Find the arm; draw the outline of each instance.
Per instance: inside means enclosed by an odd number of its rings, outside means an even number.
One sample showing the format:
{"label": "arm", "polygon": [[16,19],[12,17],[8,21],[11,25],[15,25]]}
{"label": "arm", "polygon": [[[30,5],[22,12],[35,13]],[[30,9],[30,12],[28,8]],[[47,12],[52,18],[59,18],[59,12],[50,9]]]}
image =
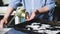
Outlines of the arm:
{"label": "arm", "polygon": [[12,11],[17,8],[17,7],[20,2],[20,0],[11,0],[11,1],[7,9],[7,11],[5,15],[4,14],[4,18],[0,21],[0,28],[4,28],[3,27],[4,22],[6,25],[7,21],[7,20]]}
{"label": "arm", "polygon": [[7,9],[7,11],[5,15],[4,14],[4,19],[8,18],[11,13],[14,9],[16,9],[20,2],[20,0],[16,1],[18,0],[12,0],[9,5]]}
{"label": "arm", "polygon": [[46,12],[54,8],[55,6],[55,0],[46,0],[46,5],[43,7],[39,9],[36,9],[41,13]]}
{"label": "arm", "polygon": [[31,16],[29,20],[32,20],[36,15],[36,13],[38,9],[39,13],[43,13],[48,11],[54,8],[55,6],[55,1],[53,0],[46,0],[46,5],[44,7],[40,8],[37,9],[37,10],[33,11]]}
{"label": "arm", "polygon": [[4,28],[3,27],[4,22],[6,25],[7,21],[7,20],[12,11],[17,8],[17,7],[20,2],[20,0],[11,0],[11,1],[7,9],[7,11],[5,15],[4,14],[4,18],[0,21],[0,28]]}

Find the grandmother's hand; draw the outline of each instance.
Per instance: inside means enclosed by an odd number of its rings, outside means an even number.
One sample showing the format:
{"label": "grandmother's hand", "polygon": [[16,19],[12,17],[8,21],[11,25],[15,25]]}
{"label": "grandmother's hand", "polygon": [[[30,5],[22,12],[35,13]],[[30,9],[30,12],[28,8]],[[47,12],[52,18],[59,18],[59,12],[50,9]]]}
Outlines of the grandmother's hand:
{"label": "grandmother's hand", "polygon": [[5,19],[3,18],[0,22],[0,28],[3,28],[3,25],[6,24],[7,24],[7,19]]}
{"label": "grandmother's hand", "polygon": [[26,21],[30,21],[30,20],[34,19],[37,14],[36,15],[37,11],[38,10],[34,10],[31,15],[27,20],[26,18]]}

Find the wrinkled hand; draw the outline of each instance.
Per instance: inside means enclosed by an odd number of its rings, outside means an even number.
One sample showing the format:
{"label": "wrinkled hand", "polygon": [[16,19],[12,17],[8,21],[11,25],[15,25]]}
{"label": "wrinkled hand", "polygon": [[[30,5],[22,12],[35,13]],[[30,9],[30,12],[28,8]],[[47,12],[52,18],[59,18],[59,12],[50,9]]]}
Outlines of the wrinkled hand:
{"label": "wrinkled hand", "polygon": [[30,17],[31,18],[27,18],[26,21],[29,21],[35,18],[37,10],[36,10],[34,11],[33,11]]}
{"label": "wrinkled hand", "polygon": [[3,24],[6,24],[7,23],[7,19],[2,19],[0,22],[0,28],[3,28]]}

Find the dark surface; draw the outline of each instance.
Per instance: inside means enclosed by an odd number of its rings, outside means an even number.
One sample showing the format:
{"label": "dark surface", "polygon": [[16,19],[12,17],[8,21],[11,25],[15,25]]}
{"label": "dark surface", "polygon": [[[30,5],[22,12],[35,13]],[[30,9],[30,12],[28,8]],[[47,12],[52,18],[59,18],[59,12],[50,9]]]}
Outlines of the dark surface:
{"label": "dark surface", "polygon": [[[26,27],[28,25],[32,25],[30,24],[34,22],[32,21],[28,21],[30,22],[26,22],[15,25],[14,28],[15,30],[24,32],[29,33],[37,34],[36,33],[38,32],[34,32],[33,30],[27,30]],[[46,28],[49,30],[60,30],[60,28],[54,28],[53,26],[60,26],[60,25],[57,20],[56,22],[54,21],[50,21],[44,20],[40,20],[41,25],[42,24],[48,24],[52,26],[53,28]],[[39,23],[39,22],[34,21],[37,23]],[[38,34],[40,34],[39,32]],[[43,34],[42,32],[41,34]],[[38,20],[37,19],[37,21],[38,21]]]}
{"label": "dark surface", "polygon": [[54,10],[54,13],[53,14],[57,21],[60,21],[60,5],[57,5]]}
{"label": "dark surface", "polygon": [[[10,31],[6,32],[6,34],[48,34],[44,32],[43,33],[34,32],[33,30],[27,30],[25,27],[28,25],[31,25],[31,23],[37,22],[36,23],[41,23],[41,24],[49,24],[52,25],[53,28],[47,28],[48,30],[56,30],[57,29],[57,30],[60,30],[60,28],[58,29],[53,27],[53,26],[57,26],[59,24],[55,25],[55,23],[58,23],[58,21],[38,20],[38,19],[35,20],[34,18],[33,20],[30,21],[27,21],[13,26],[13,28]],[[53,25],[52,23],[54,23]],[[49,22],[49,23],[48,22]],[[59,25],[60,26],[60,25]]]}

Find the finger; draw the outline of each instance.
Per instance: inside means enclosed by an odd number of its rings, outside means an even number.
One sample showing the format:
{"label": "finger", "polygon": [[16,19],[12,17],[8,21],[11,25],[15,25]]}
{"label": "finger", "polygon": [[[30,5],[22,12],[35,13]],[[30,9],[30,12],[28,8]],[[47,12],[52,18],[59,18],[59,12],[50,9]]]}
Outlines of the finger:
{"label": "finger", "polygon": [[0,29],[4,28],[3,27],[3,20],[1,20],[0,23]]}
{"label": "finger", "polygon": [[27,21],[27,19],[24,20]]}
{"label": "finger", "polygon": [[24,20],[27,21],[28,21],[28,19]]}
{"label": "finger", "polygon": [[1,20],[0,23],[3,24],[4,22],[4,20]]}
{"label": "finger", "polygon": [[7,20],[6,19],[5,24],[7,24]]}
{"label": "finger", "polygon": [[25,20],[28,21],[30,21],[30,19]]}

